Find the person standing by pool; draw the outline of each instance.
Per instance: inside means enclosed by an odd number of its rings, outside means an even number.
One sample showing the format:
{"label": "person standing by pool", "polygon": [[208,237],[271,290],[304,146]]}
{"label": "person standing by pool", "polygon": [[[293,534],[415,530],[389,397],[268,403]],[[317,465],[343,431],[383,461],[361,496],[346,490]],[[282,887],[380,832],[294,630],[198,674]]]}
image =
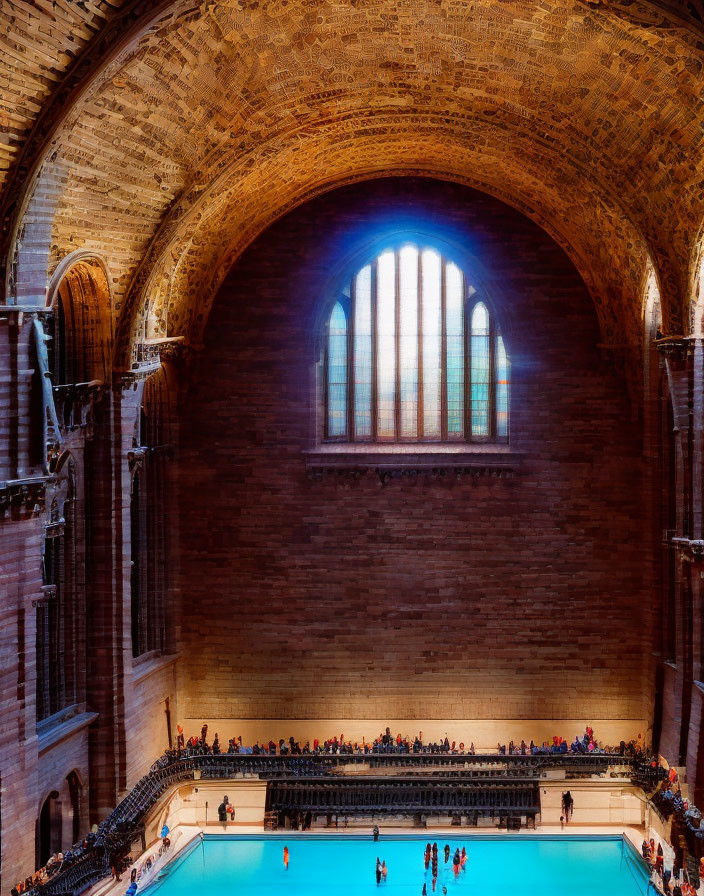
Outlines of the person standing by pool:
{"label": "person standing by pool", "polygon": [[289,851],[288,846],[284,846],[283,853],[283,861],[285,869],[288,870],[289,862]]}
{"label": "person standing by pool", "polygon": [[570,822],[573,810],[573,799],[569,790],[562,794],[562,807],[565,823],[569,823]]}

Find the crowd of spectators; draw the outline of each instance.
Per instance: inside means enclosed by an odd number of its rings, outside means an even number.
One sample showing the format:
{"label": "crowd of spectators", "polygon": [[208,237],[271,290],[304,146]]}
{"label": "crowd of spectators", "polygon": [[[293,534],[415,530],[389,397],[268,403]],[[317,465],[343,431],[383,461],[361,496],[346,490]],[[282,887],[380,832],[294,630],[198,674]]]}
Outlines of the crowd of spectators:
{"label": "crowd of spectators", "polygon": [[92,831],[81,841],[73,846],[64,853],[60,851],[51,855],[44,866],[11,888],[11,896],[20,896],[24,893],[40,888],[52,878],[74,864],[78,860],[94,850],[97,837],[96,831]]}
{"label": "crowd of spectators", "polygon": [[[293,737],[248,745],[244,744],[241,735],[230,738],[226,746],[220,742],[219,734],[215,733],[212,743],[208,741],[208,724],[203,724],[200,736],[193,735],[186,741],[182,727],[178,725],[177,752],[200,755],[205,753],[214,755],[229,754],[275,755],[356,755],[379,754],[426,754],[477,755],[474,743],[451,741],[447,735],[438,741],[425,741],[421,730],[414,736],[393,735],[389,727],[372,741],[354,741],[345,738],[343,734],[323,740],[317,738],[302,744]],[[481,750],[482,756],[494,752],[499,755],[588,754],[607,754],[636,755],[644,752],[642,736],[628,744],[623,741],[616,747],[601,744],[595,739],[593,729],[588,725],[583,734],[577,736],[570,742],[558,735],[537,745],[533,740],[516,743],[512,740],[507,744],[498,743],[495,750]]]}

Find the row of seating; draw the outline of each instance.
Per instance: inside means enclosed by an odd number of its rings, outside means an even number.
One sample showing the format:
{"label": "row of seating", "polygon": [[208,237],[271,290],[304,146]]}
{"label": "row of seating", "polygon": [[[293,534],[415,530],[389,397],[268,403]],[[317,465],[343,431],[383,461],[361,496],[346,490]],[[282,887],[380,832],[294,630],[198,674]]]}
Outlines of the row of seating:
{"label": "row of seating", "polygon": [[451,809],[455,808],[536,811],[539,806],[538,784],[523,786],[484,787],[461,785],[439,785],[428,782],[416,783],[365,783],[353,782],[322,786],[311,782],[283,782],[273,781],[268,784],[266,809],[272,811],[365,812],[389,811],[409,814],[424,810]]}

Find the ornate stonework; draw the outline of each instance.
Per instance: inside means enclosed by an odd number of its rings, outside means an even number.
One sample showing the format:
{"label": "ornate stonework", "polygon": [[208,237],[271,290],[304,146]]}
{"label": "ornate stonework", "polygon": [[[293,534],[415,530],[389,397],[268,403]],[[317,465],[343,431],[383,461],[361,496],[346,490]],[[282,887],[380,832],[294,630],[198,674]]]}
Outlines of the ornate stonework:
{"label": "ornate stonework", "polygon": [[2,202],[4,233],[16,237],[7,248],[9,301],[40,302],[50,273],[65,255],[82,247],[105,255],[113,282],[120,368],[129,367],[132,343],[141,340],[147,312],[155,332],[199,343],[218,283],[239,252],[269,223],[310,196],[339,184],[392,172],[430,174],[477,186],[507,201],[537,220],[566,248],[591,289],[607,344],[626,343],[628,360],[639,358],[643,272],[651,256],[661,285],[665,333],[683,332],[691,292],[693,256],[701,222],[704,170],[700,157],[704,111],[701,95],[704,48],[699,7],[694,4],[565,0],[543,8],[520,2],[327,2],[144,2],[117,5],[93,2],[88,16],[79,4],[60,4],[52,17],[28,2],[12,5],[5,39],[7,79],[5,167],[10,173]]}

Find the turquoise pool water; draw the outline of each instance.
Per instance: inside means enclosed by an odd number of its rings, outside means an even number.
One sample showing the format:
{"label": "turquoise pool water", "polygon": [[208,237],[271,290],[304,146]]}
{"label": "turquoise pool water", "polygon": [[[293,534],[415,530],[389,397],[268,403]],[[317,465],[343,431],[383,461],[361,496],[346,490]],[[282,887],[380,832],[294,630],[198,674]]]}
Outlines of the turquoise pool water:
{"label": "turquoise pool water", "polygon": [[[148,889],[150,896],[351,896],[421,896],[425,883],[428,896],[432,896],[432,872],[424,868],[425,839],[406,837],[383,838],[375,844],[370,837],[339,836],[285,837],[278,835],[264,838],[250,837],[208,836],[165,869],[159,880]],[[589,838],[475,837],[436,837],[439,849],[439,872],[435,892],[441,896],[446,886],[448,896],[475,896],[498,893],[508,896],[577,896],[588,892],[589,896],[645,896],[648,876],[629,846],[619,839]],[[455,848],[465,846],[469,857],[466,871],[456,877],[451,866]],[[388,872],[387,883],[376,886],[375,865],[377,856],[386,861]],[[289,847],[290,862],[287,871],[283,863],[283,846]],[[451,845],[450,863],[444,864],[444,844]]]}

